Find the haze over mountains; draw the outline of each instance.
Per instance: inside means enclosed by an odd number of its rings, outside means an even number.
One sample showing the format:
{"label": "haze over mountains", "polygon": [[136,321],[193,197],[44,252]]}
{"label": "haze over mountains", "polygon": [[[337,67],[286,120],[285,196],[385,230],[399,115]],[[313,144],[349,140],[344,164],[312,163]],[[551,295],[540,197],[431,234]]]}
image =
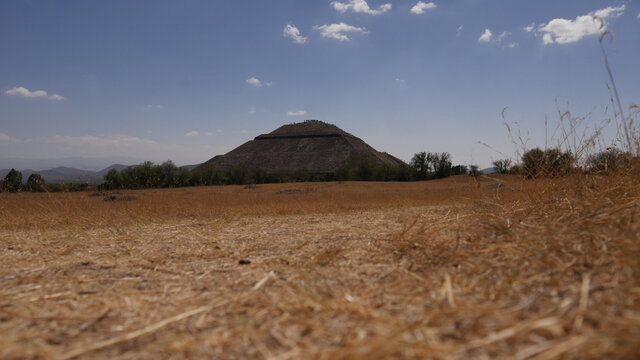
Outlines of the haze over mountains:
{"label": "haze over mountains", "polygon": [[21,169],[32,169],[40,171],[60,167],[65,167],[88,171],[99,171],[113,164],[138,164],[145,160],[143,159],[132,157],[80,157],[46,158],[29,158],[7,157],[0,157],[0,169],[10,168]]}
{"label": "haze over mountains", "polygon": [[[70,158],[42,159],[8,158],[0,158],[0,179],[5,177],[11,168],[21,171],[24,180],[25,182],[32,173],[38,173],[43,177],[46,183],[87,183],[98,184],[104,182],[104,175],[110,170],[114,168],[120,171],[130,166],[140,164],[143,160],[128,157],[100,158],[68,157]],[[184,165],[188,170],[193,169],[196,165]]]}

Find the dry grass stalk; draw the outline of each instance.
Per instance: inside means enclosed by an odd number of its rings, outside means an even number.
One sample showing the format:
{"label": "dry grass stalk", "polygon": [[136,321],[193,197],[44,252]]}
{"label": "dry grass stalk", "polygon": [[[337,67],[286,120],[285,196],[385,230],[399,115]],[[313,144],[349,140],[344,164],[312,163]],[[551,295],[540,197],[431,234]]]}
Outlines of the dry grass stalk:
{"label": "dry grass stalk", "polygon": [[199,314],[212,310],[215,307],[209,306],[203,306],[198,308],[185,312],[158,322],[139,330],[135,331],[110,339],[100,342],[94,343],[93,345],[71,351],[59,357],[60,360],[66,360],[73,359],[91,352],[112,346],[121,343],[133,340],[137,338],[157,331],[168,325]]}
{"label": "dry grass stalk", "polygon": [[[267,185],[254,189],[219,187],[136,192],[140,201],[108,203],[80,194],[0,195],[0,272],[0,359],[76,358],[80,359],[233,358],[323,359],[564,358],[571,359],[638,358],[640,345],[640,188],[632,175],[601,176],[522,181],[511,177],[499,177],[513,190],[496,193],[483,178],[479,189],[468,176],[414,184],[297,184]],[[295,186],[309,189],[300,194],[278,196],[277,191]],[[238,265],[240,258],[252,261],[249,265]]]}

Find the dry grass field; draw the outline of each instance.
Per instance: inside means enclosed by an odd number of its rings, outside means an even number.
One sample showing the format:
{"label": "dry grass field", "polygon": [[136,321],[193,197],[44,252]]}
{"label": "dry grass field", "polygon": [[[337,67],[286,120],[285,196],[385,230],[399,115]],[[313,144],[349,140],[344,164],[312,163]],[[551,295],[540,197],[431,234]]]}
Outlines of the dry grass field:
{"label": "dry grass field", "polygon": [[259,185],[255,188],[233,186],[134,191],[135,201],[104,201],[102,195],[86,193],[0,194],[0,359],[425,359],[629,359],[640,358],[640,185],[636,174],[604,177],[585,176],[524,181],[516,177],[483,177],[478,187],[469,176],[414,183],[310,183]]}

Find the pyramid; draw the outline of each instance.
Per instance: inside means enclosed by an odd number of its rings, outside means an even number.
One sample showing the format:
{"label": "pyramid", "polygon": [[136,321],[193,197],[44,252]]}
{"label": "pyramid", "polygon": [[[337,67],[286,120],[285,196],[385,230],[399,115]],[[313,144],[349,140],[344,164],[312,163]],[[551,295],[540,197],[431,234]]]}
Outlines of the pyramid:
{"label": "pyramid", "polygon": [[377,167],[399,168],[406,165],[404,162],[386,153],[377,151],[362,140],[342,130],[335,125],[316,120],[307,120],[302,122],[285,125],[267,134],[260,135],[236,148],[225,155],[216,156],[199,166],[199,169],[215,168],[222,170],[229,170],[235,167],[245,167],[249,169],[258,169],[268,174],[289,174],[304,173],[316,175],[332,174],[351,158],[368,158]]}

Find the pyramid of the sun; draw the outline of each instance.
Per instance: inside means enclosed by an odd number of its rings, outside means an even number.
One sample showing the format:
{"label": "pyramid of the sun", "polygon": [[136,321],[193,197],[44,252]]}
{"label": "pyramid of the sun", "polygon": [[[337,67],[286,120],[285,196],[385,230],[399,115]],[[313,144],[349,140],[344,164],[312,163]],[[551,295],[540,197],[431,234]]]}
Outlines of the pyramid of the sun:
{"label": "pyramid of the sun", "polygon": [[395,168],[406,165],[400,160],[386,153],[377,151],[362,140],[342,130],[334,125],[316,120],[307,120],[303,122],[285,125],[267,134],[260,135],[224,155],[216,156],[201,165],[199,169],[215,168],[223,170],[228,170],[237,167],[245,167],[249,169],[258,169],[270,174],[294,174],[298,173],[319,174],[329,174],[334,172],[349,159],[353,157],[369,158],[375,166]]}

